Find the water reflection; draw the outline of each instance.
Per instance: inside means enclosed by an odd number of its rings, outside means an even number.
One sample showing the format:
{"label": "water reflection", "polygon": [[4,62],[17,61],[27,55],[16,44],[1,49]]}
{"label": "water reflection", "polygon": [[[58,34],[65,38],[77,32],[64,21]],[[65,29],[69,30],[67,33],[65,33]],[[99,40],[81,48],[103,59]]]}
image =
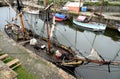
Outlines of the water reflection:
{"label": "water reflection", "polygon": [[[76,29],[73,24],[68,22],[69,23],[65,23],[66,22],[62,23],[58,23],[57,25],[57,29],[58,27],[62,32],[63,34],[64,32],[65,37],[69,39],[66,41],[62,39],[62,36],[61,39],[58,33],[57,35],[59,36],[58,39],[63,41],[60,41],[61,43],[66,45],[69,46],[73,46],[73,48],[75,48],[83,52],[84,55],[88,55],[90,52],[91,46],[92,48],[92,43],[94,42],[93,46],[105,60],[113,60],[115,58],[115,62],[116,61],[120,61],[120,53],[118,53],[118,52],[120,48],[120,44],[119,39],[120,41],[120,35],[119,35],[120,33],[114,30],[109,29],[107,28],[104,32],[100,33],[97,32],[87,31],[83,29],[82,28],[82,32],[81,30],[76,30]],[[82,65],[76,68],[74,72],[76,75],[77,79],[118,79],[120,78],[119,73],[120,75],[120,66],[118,65],[119,66],[110,65],[110,72],[108,72],[108,66],[106,65],[100,65],[96,64],[98,65],[91,63],[90,63],[86,65]],[[67,43],[69,40],[71,44]],[[77,43],[76,45],[75,41],[75,39]],[[77,41],[75,38],[77,37]],[[115,57],[116,55],[117,55],[116,59]],[[96,38],[94,37],[96,36]],[[77,33],[77,36],[76,35]],[[94,39],[95,38],[95,41]]]}
{"label": "water reflection", "polygon": [[84,29],[79,29],[76,25],[71,22],[73,21],[65,21],[64,24],[65,25],[70,28],[75,30],[76,31],[84,32]]}
{"label": "water reflection", "polygon": [[104,35],[110,37],[111,37],[112,40],[116,41],[120,41],[120,32],[119,31],[107,28],[105,31]]}
{"label": "water reflection", "polygon": [[80,79],[119,79],[120,78],[119,73],[120,75],[120,66],[115,66],[111,65],[111,70],[110,71],[112,72],[108,72],[108,66],[104,65],[97,65],[93,64],[89,64],[87,65],[82,65],[77,68],[76,69],[75,73],[77,74],[77,78]]}
{"label": "water reflection", "polygon": [[16,13],[10,8],[6,7],[0,7],[0,27],[1,25],[0,30],[4,31],[3,30],[4,25],[11,21],[12,21],[12,17],[15,17]]}

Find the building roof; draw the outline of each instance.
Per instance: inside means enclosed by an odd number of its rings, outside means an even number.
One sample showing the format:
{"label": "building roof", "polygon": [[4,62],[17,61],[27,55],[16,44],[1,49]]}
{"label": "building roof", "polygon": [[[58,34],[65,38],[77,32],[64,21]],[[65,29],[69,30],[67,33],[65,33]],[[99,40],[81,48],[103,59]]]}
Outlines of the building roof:
{"label": "building roof", "polygon": [[72,7],[82,7],[83,5],[83,1],[80,5],[80,2],[72,2],[68,1],[65,5],[65,6]]}

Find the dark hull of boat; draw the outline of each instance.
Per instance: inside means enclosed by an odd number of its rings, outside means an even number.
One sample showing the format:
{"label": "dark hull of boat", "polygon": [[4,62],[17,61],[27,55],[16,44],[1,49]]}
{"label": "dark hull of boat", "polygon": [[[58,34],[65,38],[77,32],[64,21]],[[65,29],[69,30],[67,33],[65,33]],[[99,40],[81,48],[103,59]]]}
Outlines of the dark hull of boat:
{"label": "dark hull of boat", "polygon": [[[51,46],[51,51],[49,52],[47,47],[47,41],[48,42],[46,38],[41,37],[37,35],[33,35],[33,33],[31,31],[27,30],[28,33],[26,33],[27,35],[26,37],[21,31],[19,32],[20,27],[14,24],[9,24],[7,25],[6,25],[4,29],[7,35],[10,37],[14,40],[21,44],[28,49],[35,52],[36,54],[53,63],[62,67],[64,67],[62,66],[67,67],[74,68],[80,65],[81,63],[82,65],[82,61],[80,61],[74,60],[75,54],[75,52],[65,46],[58,43],[52,43]],[[35,45],[30,45],[30,39],[31,39],[34,38],[37,40],[37,44]],[[61,53],[62,51],[62,56],[59,58],[56,57],[55,53],[58,49]],[[45,45],[46,47],[45,49],[44,47],[44,49],[40,47],[43,45]],[[13,26],[15,30],[11,30],[13,29]]]}

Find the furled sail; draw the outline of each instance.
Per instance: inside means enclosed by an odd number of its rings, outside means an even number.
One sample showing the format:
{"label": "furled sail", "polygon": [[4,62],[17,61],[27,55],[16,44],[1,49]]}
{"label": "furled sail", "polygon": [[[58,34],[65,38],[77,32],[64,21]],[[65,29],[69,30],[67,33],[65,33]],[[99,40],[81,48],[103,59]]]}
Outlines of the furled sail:
{"label": "furled sail", "polygon": [[50,33],[50,40],[52,38],[55,27],[55,16],[53,16],[53,20],[52,27]]}
{"label": "furled sail", "polygon": [[97,51],[93,48],[92,48],[91,52],[87,57],[88,59],[92,59],[102,61],[102,60]]}

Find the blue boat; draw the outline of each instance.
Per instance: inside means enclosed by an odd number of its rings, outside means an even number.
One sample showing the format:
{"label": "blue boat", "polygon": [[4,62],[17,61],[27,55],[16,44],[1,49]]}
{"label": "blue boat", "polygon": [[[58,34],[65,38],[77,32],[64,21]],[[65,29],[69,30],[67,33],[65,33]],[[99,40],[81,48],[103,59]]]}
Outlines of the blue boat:
{"label": "blue boat", "polygon": [[62,21],[67,19],[67,15],[60,13],[55,13],[55,20],[60,21]]}
{"label": "blue boat", "polygon": [[[77,25],[80,27],[81,26],[81,27],[89,28],[89,29],[92,29],[93,31],[104,31],[106,29],[106,24],[102,24],[102,23],[90,22],[86,20],[86,16],[79,16],[77,19],[73,19],[73,23]],[[86,20],[86,21],[85,20]]]}

